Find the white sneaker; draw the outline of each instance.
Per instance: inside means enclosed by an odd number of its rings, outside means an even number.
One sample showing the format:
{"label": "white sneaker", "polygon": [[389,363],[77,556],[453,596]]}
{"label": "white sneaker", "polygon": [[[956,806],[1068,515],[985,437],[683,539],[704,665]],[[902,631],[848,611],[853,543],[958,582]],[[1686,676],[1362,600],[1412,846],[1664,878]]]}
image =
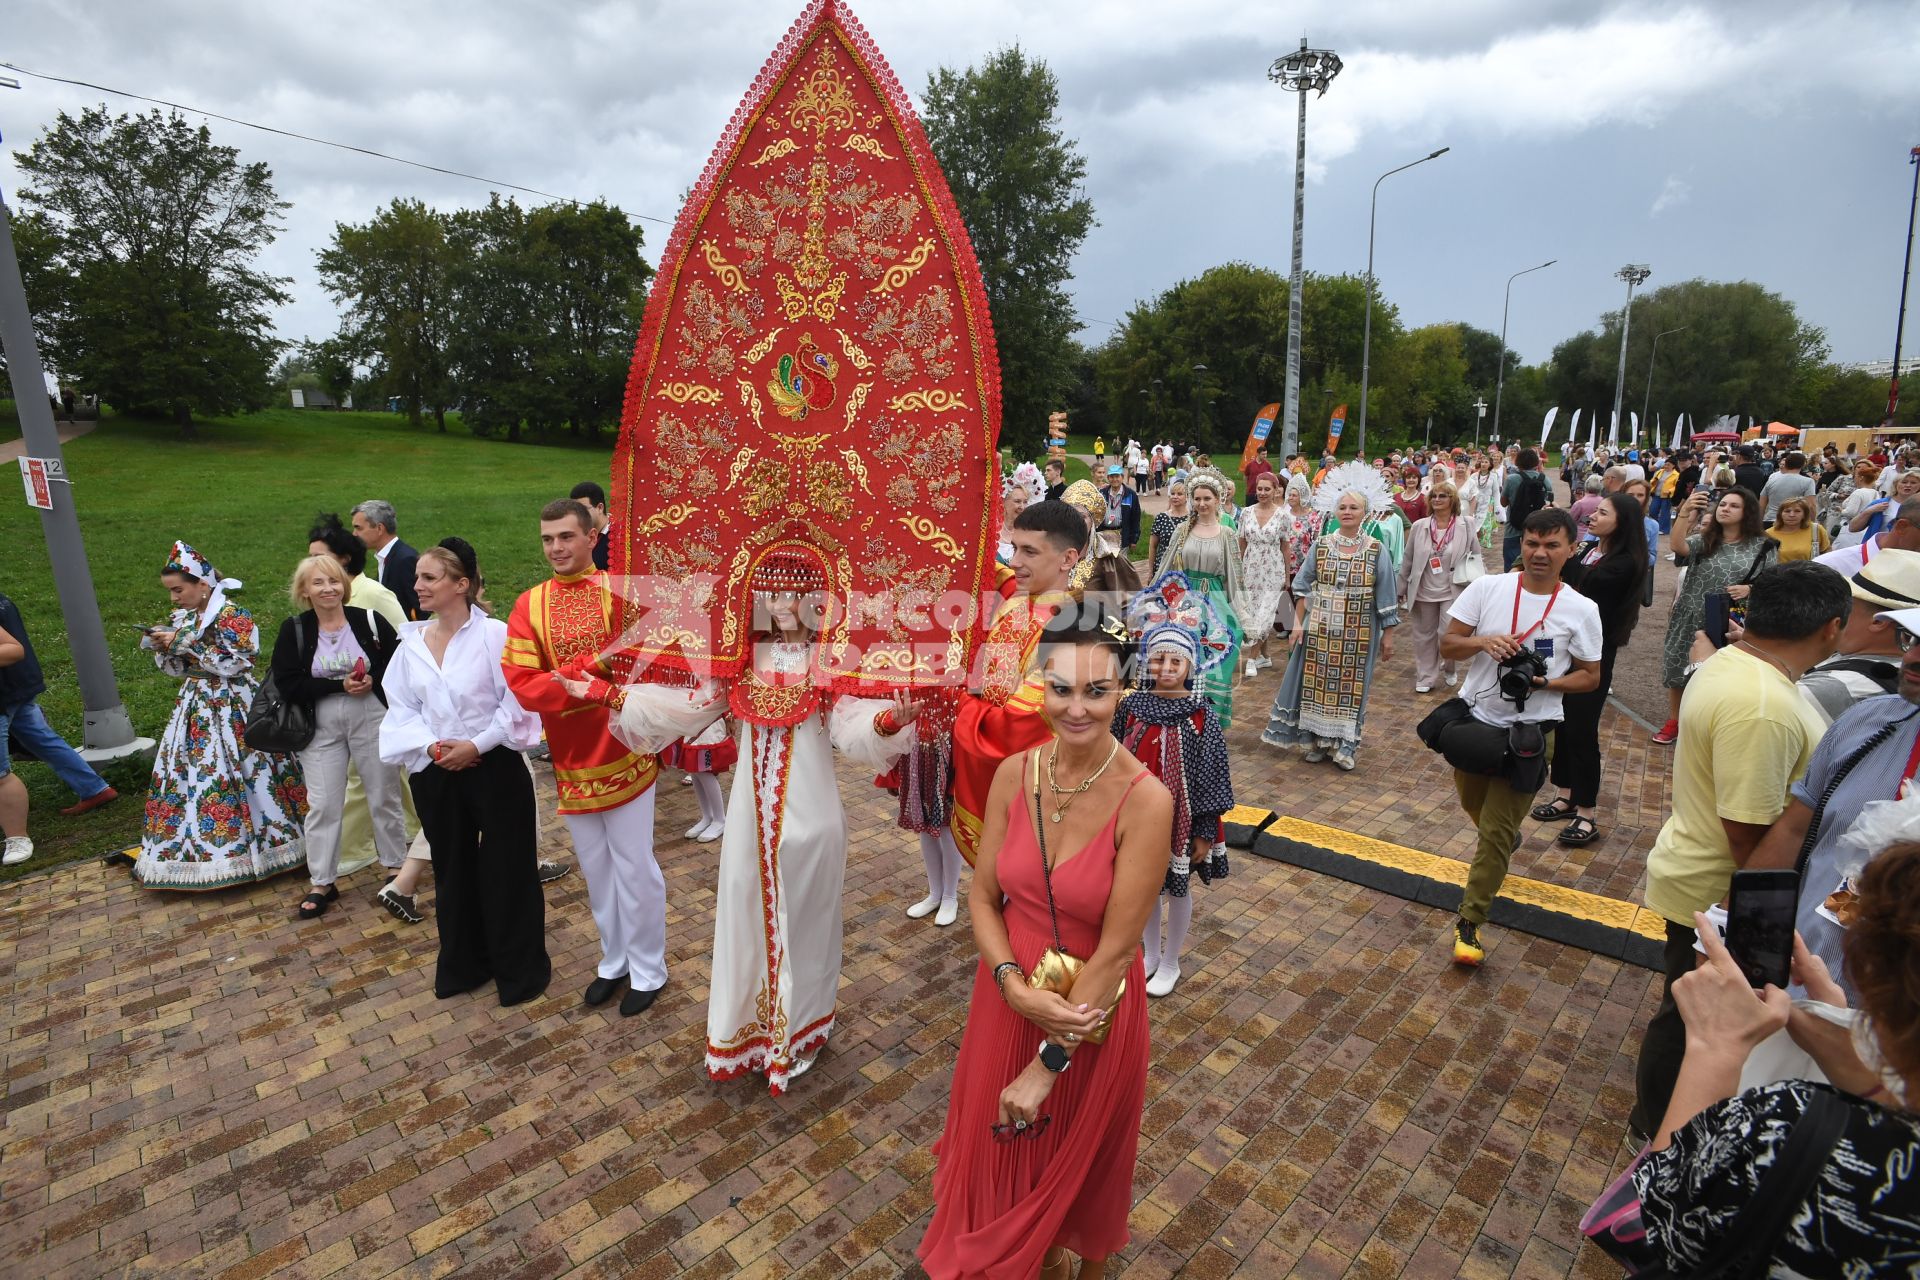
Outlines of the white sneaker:
{"label": "white sneaker", "polygon": [[1432,684],[1417,684],[1414,691],[1419,694],[1427,694],[1432,692]]}
{"label": "white sneaker", "polygon": [[912,919],[921,919],[932,914],[942,905],[940,898],[930,893],[927,897],[907,908],[906,915]]}
{"label": "white sneaker", "polygon": [[1245,676],[1249,679],[1253,678],[1259,673],[1259,664],[1257,659],[1249,659],[1246,666]]}
{"label": "white sneaker", "polygon": [[723,818],[713,820],[703,826],[693,838],[699,843],[711,843],[721,838],[724,833],[725,823]]}
{"label": "white sneaker", "polygon": [[1457,686],[1459,678],[1457,672],[1444,674],[1444,681],[1447,686],[1452,687]]}
{"label": "white sneaker", "polygon": [[1163,960],[1147,983],[1146,988],[1149,997],[1163,997],[1170,994],[1175,988],[1181,977],[1181,970],[1177,961]]}
{"label": "white sneaker", "polygon": [[958,912],[957,900],[950,899],[941,901],[938,912],[933,920],[936,926],[944,928],[950,926],[957,920]]}
{"label": "white sneaker", "polygon": [[699,840],[712,821],[704,816],[684,833],[688,839]]}
{"label": "white sneaker", "polygon": [[13,866],[26,862],[33,856],[34,846],[31,838],[23,836],[10,836],[5,839],[4,854],[0,856],[0,865]]}

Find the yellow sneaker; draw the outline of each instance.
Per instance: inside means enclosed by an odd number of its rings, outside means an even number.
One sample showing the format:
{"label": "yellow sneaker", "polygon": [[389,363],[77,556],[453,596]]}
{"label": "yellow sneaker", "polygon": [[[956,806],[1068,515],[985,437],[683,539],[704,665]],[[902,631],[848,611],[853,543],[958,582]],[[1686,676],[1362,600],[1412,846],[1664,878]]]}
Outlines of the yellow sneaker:
{"label": "yellow sneaker", "polygon": [[1459,919],[1456,923],[1452,960],[1455,965],[1477,968],[1483,961],[1485,952],[1478,930],[1478,926],[1464,919]]}

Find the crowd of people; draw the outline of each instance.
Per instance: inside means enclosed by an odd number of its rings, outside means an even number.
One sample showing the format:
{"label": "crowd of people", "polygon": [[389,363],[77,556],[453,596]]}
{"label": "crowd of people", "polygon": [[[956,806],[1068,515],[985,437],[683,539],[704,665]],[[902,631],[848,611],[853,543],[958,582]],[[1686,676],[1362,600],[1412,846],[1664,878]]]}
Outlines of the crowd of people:
{"label": "crowd of people", "polygon": [[[905,914],[953,925],[964,869],[977,963],[920,1256],[930,1276],[1004,1274],[1097,1277],[1124,1242],[1149,1055],[1148,1000],[1175,990],[1200,886],[1230,874],[1222,822],[1236,795],[1225,735],[1246,681],[1287,653],[1260,740],[1351,771],[1363,744],[1371,685],[1389,670],[1435,700],[1418,733],[1446,762],[1477,841],[1450,939],[1453,963],[1472,969],[1526,819],[1558,823],[1569,847],[1603,839],[1601,719],[1620,651],[1631,642],[1663,551],[1684,570],[1661,651],[1673,713],[1654,741],[1673,744],[1673,809],[1648,857],[1646,906],[1667,921],[1663,1002],[1642,1035],[1628,1170],[1589,1215],[1588,1234],[1631,1264],[1697,1268],[1740,1240],[1797,1260],[1839,1238],[1864,1265],[1920,1247],[1903,1154],[1920,1135],[1906,1089],[1920,1074],[1913,960],[1920,851],[1920,468],[1799,452],[1569,451],[1561,506],[1536,449],[1422,451],[1357,461],[1247,458],[1242,489],[1202,453],[1129,443],[1096,483],[1026,463],[1007,478],[1000,579],[970,686],[937,696],[862,697],[825,691],[812,676],[827,566],[790,549],[754,561],[751,659],[736,677],[664,685],[641,678],[619,641],[605,494],[590,481],[537,512],[550,576],[495,617],[475,550],[456,536],[416,551],[382,500],[317,519],[286,586],[292,604],[258,680],[260,641],[235,583],[190,545],[175,543],[160,574],[174,610],[139,641],[181,688],[156,756],[134,878],[152,890],[212,890],[306,870],[297,919],[326,915],[356,864],[380,863],[379,907],[411,924],[430,873],[438,944],[434,994],[449,999],[491,984],[503,1006],[540,997],[552,980],[530,752],[546,755],[601,947],[583,1002],[640,1015],[669,983],[665,884],[654,854],[656,783],[671,769],[697,782],[701,816],[688,838],[720,841],[704,1058],[715,1081],[753,1073],[778,1095],[808,1071],[833,1035],[848,833],[834,759],[879,772],[924,860],[928,891]],[[1799,870],[1792,992],[1749,984],[1721,933],[1735,872]],[[19,611],[0,598],[0,695],[16,738],[55,767],[83,810],[115,797],[37,715],[41,680]],[[1787,1151],[1830,1171],[1811,1226],[1780,1211],[1806,1198],[1773,1172]],[[25,837],[24,787],[0,770],[7,863]],[[1157,488],[1167,506],[1148,520],[1140,496]],[[1748,1201],[1777,1205],[1764,1225],[1748,1221]]]}

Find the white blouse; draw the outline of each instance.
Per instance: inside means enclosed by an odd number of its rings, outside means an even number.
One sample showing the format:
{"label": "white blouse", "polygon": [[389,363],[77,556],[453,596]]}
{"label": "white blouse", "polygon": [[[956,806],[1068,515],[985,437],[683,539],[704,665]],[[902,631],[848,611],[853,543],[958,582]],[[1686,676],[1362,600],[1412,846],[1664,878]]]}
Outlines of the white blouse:
{"label": "white blouse", "polygon": [[501,744],[516,750],[528,750],[541,740],[540,718],[522,708],[508,687],[502,667],[507,624],[474,610],[448,643],[442,662],[435,661],[423,637],[432,620],[406,623],[400,630],[400,645],[384,677],[387,711],[380,728],[380,756],[385,763],[403,766],[409,773],[421,772],[432,763],[427,750],[438,741],[471,741],[482,755]]}

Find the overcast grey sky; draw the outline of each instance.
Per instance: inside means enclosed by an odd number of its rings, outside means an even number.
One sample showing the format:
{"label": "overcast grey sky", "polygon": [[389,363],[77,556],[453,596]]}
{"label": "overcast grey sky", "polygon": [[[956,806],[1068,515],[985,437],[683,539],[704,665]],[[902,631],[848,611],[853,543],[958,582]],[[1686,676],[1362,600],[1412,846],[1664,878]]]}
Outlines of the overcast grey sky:
{"label": "overcast grey sky", "polygon": [[[1297,3],[866,0],[854,9],[916,97],[937,65],[965,66],[1014,41],[1060,75],[1064,130],[1079,140],[1099,221],[1077,261],[1075,290],[1088,341],[1100,341],[1133,303],[1229,258],[1288,269],[1295,99],[1265,81],[1267,64],[1305,35],[1347,62],[1329,95],[1310,103],[1305,261],[1311,271],[1365,271],[1369,190],[1379,173],[1445,145],[1452,153],[1381,186],[1376,271],[1409,325],[1459,318],[1498,332],[1506,276],[1551,257],[1559,264],[1515,284],[1509,343],[1530,362],[1622,300],[1613,272],[1626,261],[1651,264],[1650,287],[1687,278],[1753,279],[1793,300],[1846,362],[1890,357],[1911,175],[1904,157],[1920,139],[1920,24],[1912,3],[1603,4],[1556,0],[1351,1]],[[218,0],[11,0],[0,36],[0,61],[177,101],[671,220],[745,88],[802,5],[755,0],[555,5],[342,0],[295,6]],[[396,195],[447,207],[485,203],[486,186],[215,122],[215,137],[272,166],[280,195],[294,204],[266,265],[295,282],[278,324],[283,337],[325,336],[336,322],[312,266],[335,221],[362,221]],[[0,181],[10,198],[20,178],[11,158],[56,116],[103,100],[99,93],[24,78],[21,92],[0,91]],[[665,246],[667,226],[645,222],[649,258]]]}

